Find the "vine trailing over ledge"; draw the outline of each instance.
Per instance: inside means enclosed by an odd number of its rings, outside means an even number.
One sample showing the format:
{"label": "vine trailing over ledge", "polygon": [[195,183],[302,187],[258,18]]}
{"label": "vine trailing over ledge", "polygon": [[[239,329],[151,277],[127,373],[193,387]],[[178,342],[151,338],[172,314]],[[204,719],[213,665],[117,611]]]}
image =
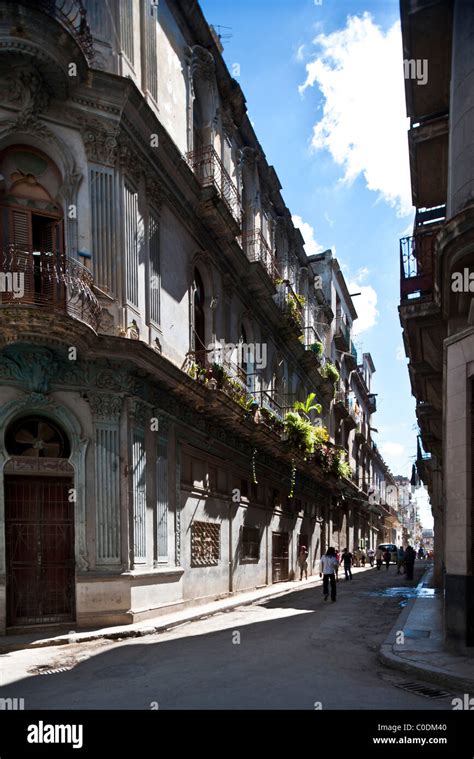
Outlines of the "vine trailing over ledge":
{"label": "vine trailing over ledge", "polygon": [[258,482],[256,476],[256,463],[257,449],[253,449],[252,462],[252,480],[253,484],[258,485]]}
{"label": "vine trailing over ledge", "polygon": [[297,470],[294,459],[293,458],[292,463],[291,482],[289,496],[288,496],[290,499],[293,498],[294,494],[296,480],[296,476]]}

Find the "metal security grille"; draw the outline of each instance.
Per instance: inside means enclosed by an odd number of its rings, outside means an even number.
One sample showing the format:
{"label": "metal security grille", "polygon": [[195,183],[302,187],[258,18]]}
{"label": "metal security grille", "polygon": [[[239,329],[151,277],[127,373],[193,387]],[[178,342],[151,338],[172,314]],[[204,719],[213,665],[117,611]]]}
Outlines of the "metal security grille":
{"label": "metal security grille", "polygon": [[211,523],[194,522],[191,528],[191,567],[214,566],[218,565],[220,557],[220,525]]}
{"label": "metal security grille", "polygon": [[68,478],[53,478],[5,477],[7,586],[7,621],[10,626],[64,622],[73,621],[75,610],[74,525],[74,504],[67,499],[73,482]]}
{"label": "metal security grille", "polygon": [[432,699],[439,699],[452,698],[452,694],[444,690],[416,682],[408,681],[409,682],[394,683],[395,687],[396,687],[421,696]]}

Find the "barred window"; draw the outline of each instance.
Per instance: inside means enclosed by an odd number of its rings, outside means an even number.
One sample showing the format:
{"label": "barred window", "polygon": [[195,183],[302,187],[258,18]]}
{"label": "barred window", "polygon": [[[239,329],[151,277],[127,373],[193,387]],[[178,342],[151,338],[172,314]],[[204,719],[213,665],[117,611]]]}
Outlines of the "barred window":
{"label": "barred window", "polygon": [[191,529],[191,567],[214,566],[218,565],[220,557],[220,524],[201,522],[193,522]]}
{"label": "barred window", "polygon": [[246,561],[251,560],[258,561],[260,557],[260,531],[258,528],[242,526],[241,531],[241,561]]}

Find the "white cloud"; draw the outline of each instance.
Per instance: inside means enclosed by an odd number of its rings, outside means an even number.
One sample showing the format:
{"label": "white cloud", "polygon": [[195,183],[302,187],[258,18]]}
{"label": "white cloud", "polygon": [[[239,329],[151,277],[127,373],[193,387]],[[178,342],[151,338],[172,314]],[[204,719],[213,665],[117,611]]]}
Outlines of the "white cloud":
{"label": "white cloud", "polygon": [[[387,441],[378,445],[379,449],[384,459],[394,474],[408,472],[407,461],[409,457],[403,444],[393,441]],[[409,468],[411,473],[411,464]]]}
{"label": "white cloud", "polygon": [[357,282],[361,282],[366,279],[368,275],[370,272],[368,268],[366,267],[361,267],[358,271],[356,276]]}
{"label": "white cloud", "polygon": [[396,350],[396,360],[399,361],[406,361],[406,355],[403,347],[402,346],[398,346]]}
{"label": "white cloud", "polygon": [[329,216],[328,212],[326,211],[324,215],[324,217],[327,222],[331,228],[333,228],[335,223],[333,219]]}
{"label": "white cloud", "polygon": [[296,60],[301,62],[302,61],[304,60],[304,53],[305,45],[303,44],[299,46],[296,53]]}
{"label": "white cloud", "polygon": [[368,285],[361,285],[360,280],[366,276],[365,271],[361,269],[362,273],[362,277],[358,277],[354,280],[348,283],[348,288],[350,293],[362,293],[354,299],[354,304],[359,318],[353,323],[353,332],[354,336],[358,336],[372,327],[377,324],[377,318],[379,314],[377,307],[378,298],[376,292],[372,286]]}
{"label": "white cloud", "polygon": [[308,223],[303,221],[302,217],[298,215],[293,215],[292,220],[295,227],[300,230],[305,242],[305,250],[308,256],[317,254],[322,252],[326,249],[316,241],[314,237],[314,228]]}
{"label": "white cloud", "polygon": [[319,48],[317,57],[306,65],[307,79],[300,89],[301,94],[317,84],[324,98],[323,116],[314,126],[312,142],[313,149],[327,149],[344,171],[343,181],[350,183],[362,175],[368,187],[396,209],[399,215],[406,215],[412,212],[408,155],[407,130],[408,124],[405,107],[402,49],[400,26],[398,21],[386,33],[375,24],[370,14],[366,12],[361,16],[349,16],[345,27],[328,35],[321,34],[313,41]]}

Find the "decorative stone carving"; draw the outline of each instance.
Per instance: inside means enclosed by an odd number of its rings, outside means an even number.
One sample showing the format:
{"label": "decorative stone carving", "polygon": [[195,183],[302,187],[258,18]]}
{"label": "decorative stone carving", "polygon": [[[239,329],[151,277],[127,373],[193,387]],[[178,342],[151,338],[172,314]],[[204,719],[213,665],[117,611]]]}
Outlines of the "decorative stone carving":
{"label": "decorative stone carving", "polygon": [[147,404],[140,400],[134,399],[129,399],[129,411],[130,417],[134,424],[140,427],[144,427],[147,426],[147,422],[151,419],[153,415],[150,408]]}
{"label": "decorative stone carving", "polygon": [[137,183],[139,182],[141,176],[144,172],[144,164],[135,147],[129,138],[122,133],[119,139],[118,148],[118,162],[123,172],[124,172]]}
{"label": "decorative stone carving", "polygon": [[51,378],[57,375],[58,370],[56,357],[52,351],[44,348],[33,348],[21,345],[14,345],[5,349],[0,359],[0,379],[17,380],[25,383],[31,392],[44,394],[48,392]]}
{"label": "decorative stone carving", "polygon": [[123,400],[121,396],[96,393],[87,393],[87,399],[91,407],[92,413],[96,420],[107,421],[118,421],[122,410]]}
{"label": "decorative stone carving", "polygon": [[99,324],[99,332],[110,335],[115,335],[115,322],[114,318],[107,309],[103,308],[101,314]]}
{"label": "decorative stone carving", "polygon": [[49,97],[42,78],[40,74],[30,66],[23,66],[15,69],[3,78],[4,86],[2,93],[2,99],[4,103],[12,104],[20,109],[15,122],[17,127],[21,128],[32,122],[37,122],[39,114],[47,109],[49,104]]}
{"label": "decorative stone carving", "polygon": [[96,119],[89,119],[82,131],[85,149],[88,157],[91,161],[107,165],[113,165],[116,161],[118,141],[117,143],[118,126]]}
{"label": "decorative stone carving", "polygon": [[192,49],[191,68],[191,74],[193,78],[197,76],[201,77],[207,81],[212,81],[215,76],[215,61],[213,55],[206,49],[199,45],[195,45]]}
{"label": "decorative stone carving", "polygon": [[245,147],[240,150],[240,156],[239,165],[242,169],[245,168],[252,169],[256,168],[259,162],[259,155],[256,149],[249,147]]}

